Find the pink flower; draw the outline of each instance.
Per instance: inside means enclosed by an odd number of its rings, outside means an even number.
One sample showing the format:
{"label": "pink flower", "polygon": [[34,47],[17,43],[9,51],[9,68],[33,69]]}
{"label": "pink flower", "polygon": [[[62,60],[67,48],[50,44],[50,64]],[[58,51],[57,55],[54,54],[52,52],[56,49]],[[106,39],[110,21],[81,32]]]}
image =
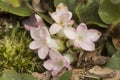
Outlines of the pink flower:
{"label": "pink flower", "polygon": [[50,32],[52,35],[57,33],[63,29],[63,27],[67,26],[71,26],[73,23],[72,19],[71,21],[72,15],[73,14],[69,11],[68,10],[67,6],[65,4],[61,3],[57,6],[56,11],[57,12],[50,13],[50,15],[55,22],[55,23],[51,25],[50,30]]}
{"label": "pink flower", "polygon": [[51,71],[52,76],[54,76],[59,73],[62,69],[63,68],[65,67],[69,69],[70,70],[71,69],[70,65],[70,61],[62,56],[58,51],[54,50],[50,50],[49,55],[50,59],[49,59],[46,61],[45,61],[43,65],[46,69]]}
{"label": "pink flower", "polygon": [[44,59],[46,59],[44,58],[48,55],[49,49],[63,50],[64,49],[64,45],[61,45],[60,41],[59,43],[58,40],[53,39],[51,38],[49,33],[46,27],[39,27],[37,28],[32,28],[30,31],[30,32],[32,39],[33,39],[35,40],[31,42],[29,47],[31,48],[29,49],[35,49],[36,50],[37,49],[38,50],[38,54],[39,58]]}
{"label": "pink flower", "polygon": [[44,23],[42,19],[39,15],[35,14],[35,15],[30,16],[30,18],[24,21],[23,20],[23,24],[26,30],[30,31],[31,28],[36,27],[36,28],[39,27],[44,26]]}
{"label": "pink flower", "polygon": [[38,49],[38,56],[42,59],[43,59],[47,56],[49,49],[48,45],[46,41],[46,38],[49,37],[50,37],[49,32],[48,33],[47,28],[43,27],[38,27],[40,28],[32,28],[30,31],[31,37],[35,40],[31,42],[29,46],[31,50],[32,49]]}
{"label": "pink flower", "polygon": [[91,51],[95,50],[95,46],[94,42],[98,40],[100,38],[101,34],[102,33],[97,30],[93,29],[87,29],[87,28],[86,24],[82,23],[76,27],[78,28],[76,29],[72,28],[68,28],[64,29],[64,34],[70,39],[74,41],[74,45],[77,47],[79,47],[87,51]]}

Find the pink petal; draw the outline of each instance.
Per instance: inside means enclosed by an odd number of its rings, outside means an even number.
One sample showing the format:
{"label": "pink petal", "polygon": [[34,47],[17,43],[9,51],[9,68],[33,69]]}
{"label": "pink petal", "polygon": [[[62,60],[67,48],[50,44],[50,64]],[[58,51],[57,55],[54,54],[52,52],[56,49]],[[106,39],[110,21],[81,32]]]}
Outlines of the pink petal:
{"label": "pink petal", "polygon": [[75,23],[74,22],[73,20],[69,20],[66,24],[66,25],[71,26]]}
{"label": "pink petal", "polygon": [[70,23],[69,23],[72,17],[72,13],[68,11],[69,12],[65,12],[61,14],[61,21],[62,19],[61,23],[62,21],[64,26],[66,22],[67,25],[68,24],[72,24]]}
{"label": "pink petal", "polygon": [[62,69],[64,66],[60,66],[62,67],[54,67],[51,73],[53,77],[54,76],[57,75]]}
{"label": "pink petal", "polygon": [[61,22],[60,13],[54,12],[53,13],[49,13],[51,17],[56,23],[60,23]]}
{"label": "pink petal", "polygon": [[72,12],[69,11],[68,14],[68,21],[70,21],[72,17]]}
{"label": "pink petal", "polygon": [[35,14],[36,24],[37,25],[42,27],[44,24],[43,20],[42,19],[39,15]]}
{"label": "pink petal", "polygon": [[37,40],[41,39],[40,35],[40,31],[39,28],[32,28],[30,31],[30,33],[31,37],[35,40]]}
{"label": "pink petal", "polygon": [[86,24],[82,23],[79,25],[78,24],[77,30],[78,32],[81,31],[79,32],[84,31],[88,30]]}
{"label": "pink petal", "polygon": [[69,70],[71,70],[71,68],[70,63],[66,61],[65,63],[65,67]]}
{"label": "pink petal", "polygon": [[75,39],[77,37],[76,30],[73,28],[65,28],[64,31],[64,33],[66,36],[67,37],[70,39]]}
{"label": "pink petal", "polygon": [[39,29],[39,33],[41,38],[50,37],[50,35],[47,28],[46,27],[42,27]]}
{"label": "pink petal", "polygon": [[69,68],[67,69],[71,69],[69,62],[68,64],[65,58],[62,57],[64,56],[60,57],[55,60],[53,60],[54,62],[54,67],[51,73],[52,73],[52,76],[54,76],[59,73],[62,69],[64,67]]}
{"label": "pink petal", "polygon": [[69,60],[67,56],[64,56],[63,59],[65,64],[63,65],[70,70],[71,70],[70,62],[70,58]]}
{"label": "pink petal", "polygon": [[66,5],[62,3],[61,3],[57,6],[56,11],[58,13],[62,13],[68,11],[68,9]]}
{"label": "pink petal", "polygon": [[75,46],[78,47],[79,47],[87,51],[91,51],[95,50],[95,44],[91,41],[79,41],[75,40],[74,43]]}
{"label": "pink petal", "polygon": [[61,58],[63,56],[56,50],[50,50],[49,53],[50,60],[51,58],[53,61],[59,59],[57,58]]}
{"label": "pink petal", "polygon": [[48,54],[49,48],[47,47],[43,47],[39,49],[38,50],[38,55],[40,59],[45,59],[45,58]]}
{"label": "pink petal", "polygon": [[63,27],[55,23],[53,24],[52,24],[49,30],[50,31],[50,35],[51,33],[52,35],[58,33],[62,28]]}
{"label": "pink petal", "polygon": [[32,41],[29,46],[30,49],[37,49],[41,47],[42,46],[40,41]]}
{"label": "pink petal", "polygon": [[97,30],[93,29],[89,29],[88,34],[87,32],[87,36],[90,40],[95,41],[97,41],[100,37],[101,36],[101,32],[100,32]]}
{"label": "pink petal", "polygon": [[43,65],[47,70],[53,70],[54,66],[54,65],[52,61],[53,60],[48,59],[50,60],[45,61]]}
{"label": "pink petal", "polygon": [[86,36],[88,31],[87,26],[83,23],[81,23],[81,24],[77,26],[77,33],[78,37],[83,38],[88,37]]}
{"label": "pink petal", "polygon": [[35,19],[36,17],[37,22],[41,22],[42,20],[42,19],[39,15],[35,14]]}

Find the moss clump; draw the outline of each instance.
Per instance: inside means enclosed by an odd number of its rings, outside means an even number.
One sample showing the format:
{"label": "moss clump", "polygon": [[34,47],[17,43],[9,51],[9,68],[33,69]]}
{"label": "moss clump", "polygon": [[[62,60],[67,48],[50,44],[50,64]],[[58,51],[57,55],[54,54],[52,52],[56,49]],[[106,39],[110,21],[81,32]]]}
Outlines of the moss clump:
{"label": "moss clump", "polygon": [[41,72],[42,70],[42,60],[41,62],[39,58],[38,60],[38,57],[33,51],[29,49],[29,44],[31,41],[31,39],[27,31],[26,31],[18,25],[16,26],[14,26],[10,31],[3,35],[1,36],[3,36],[0,40],[0,72],[2,72],[2,70],[7,69],[14,69],[18,72],[24,72],[29,73],[34,71],[38,71]]}

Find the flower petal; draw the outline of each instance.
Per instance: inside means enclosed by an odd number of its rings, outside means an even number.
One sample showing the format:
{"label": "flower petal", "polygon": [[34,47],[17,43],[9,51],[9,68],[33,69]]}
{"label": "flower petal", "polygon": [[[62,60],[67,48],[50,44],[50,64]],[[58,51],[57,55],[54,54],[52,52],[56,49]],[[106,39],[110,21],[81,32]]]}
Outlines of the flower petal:
{"label": "flower petal", "polygon": [[27,24],[25,23],[27,22],[23,22],[23,24],[26,30],[30,31],[32,26],[30,26]]}
{"label": "flower petal", "polygon": [[81,24],[77,26],[77,35],[79,39],[83,39],[87,37],[86,35],[87,35],[88,30],[86,24],[82,23]]}
{"label": "flower petal", "polygon": [[72,27],[73,23],[74,25],[74,20],[70,20],[65,24],[68,26]]}
{"label": "flower petal", "polygon": [[49,48],[47,47],[43,47],[39,49],[38,50],[38,55],[40,59],[45,59],[45,58],[48,54]]}
{"label": "flower petal", "polygon": [[60,13],[54,12],[53,13],[49,13],[51,17],[56,23],[60,23],[61,21]]}
{"label": "flower petal", "polygon": [[64,33],[66,36],[67,37],[70,39],[75,39],[77,37],[76,32],[77,31],[73,28],[65,28],[64,31]]}
{"label": "flower petal", "polygon": [[78,24],[77,31],[80,32],[84,32],[88,30],[86,24],[82,23],[79,25]]}
{"label": "flower petal", "polygon": [[66,61],[64,66],[69,70],[71,70],[71,68],[70,63]]}
{"label": "flower petal", "polygon": [[61,19],[64,26],[66,22],[66,24],[72,24],[67,22],[71,22],[70,21],[72,17],[72,13],[68,11],[69,12],[65,12],[61,14]]}
{"label": "flower petal", "polygon": [[75,39],[74,44],[76,47],[80,47],[85,50],[87,51],[91,51],[95,50],[95,44],[91,41],[80,41],[76,40]]}
{"label": "flower petal", "polygon": [[53,77],[54,76],[57,75],[62,69],[64,66],[60,66],[62,67],[54,67],[51,73]]}
{"label": "flower petal", "polygon": [[42,19],[39,15],[35,14],[36,21],[38,22],[42,21]]}
{"label": "flower petal", "polygon": [[70,62],[70,56],[68,55],[64,55],[63,58],[64,62],[64,66],[70,70],[71,68],[70,64],[71,60]]}
{"label": "flower petal", "polygon": [[51,33],[52,35],[58,33],[62,28],[63,27],[55,23],[53,24],[52,24],[49,30],[50,31],[50,35]]}
{"label": "flower petal", "polygon": [[70,21],[72,17],[72,12],[71,13],[69,10],[68,15],[67,19],[68,17],[68,21]]}
{"label": "flower petal", "polygon": [[30,31],[30,33],[31,37],[35,40],[37,40],[41,39],[40,35],[40,31],[39,28],[32,28]]}
{"label": "flower petal", "polygon": [[57,58],[61,58],[63,56],[56,50],[50,50],[49,53],[50,60],[51,58],[53,61],[59,59]]}
{"label": "flower petal", "polygon": [[41,42],[39,41],[32,41],[29,46],[30,49],[37,49],[41,47],[42,47]]}
{"label": "flower petal", "polygon": [[41,38],[50,37],[50,33],[49,33],[47,28],[45,27],[40,27],[38,35],[39,33]]}
{"label": "flower petal", "polygon": [[61,3],[57,6],[56,11],[58,13],[63,13],[69,10],[68,9],[68,8],[65,4]]}
{"label": "flower petal", "polygon": [[44,24],[43,20],[42,19],[39,15],[35,14],[36,24],[37,25],[42,27]]}
{"label": "flower petal", "polygon": [[93,29],[89,29],[88,34],[87,32],[87,36],[90,40],[95,41],[97,41],[100,37],[101,36],[101,32],[100,32],[97,30]]}
{"label": "flower petal", "polygon": [[47,70],[52,70],[54,67],[53,61],[49,59],[50,60],[45,61],[43,65]]}

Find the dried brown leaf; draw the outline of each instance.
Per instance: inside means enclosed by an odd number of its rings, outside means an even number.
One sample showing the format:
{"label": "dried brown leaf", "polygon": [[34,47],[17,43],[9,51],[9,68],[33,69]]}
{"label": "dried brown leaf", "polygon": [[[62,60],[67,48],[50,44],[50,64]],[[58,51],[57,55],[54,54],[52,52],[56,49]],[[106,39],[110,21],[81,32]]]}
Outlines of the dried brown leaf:
{"label": "dried brown leaf", "polygon": [[115,77],[111,78],[103,79],[106,80],[120,80],[120,70],[116,70],[118,71],[115,71],[116,75]]}
{"label": "dried brown leaf", "polygon": [[115,37],[114,37],[113,36],[112,41],[114,45],[117,50],[120,50],[120,38],[118,37],[119,38]]}
{"label": "dried brown leaf", "polygon": [[50,80],[50,72],[47,71],[43,73],[34,72],[31,74],[39,80]]}
{"label": "dried brown leaf", "polygon": [[95,65],[103,65],[108,61],[108,57],[102,56],[93,56],[92,59]]}
{"label": "dried brown leaf", "polygon": [[85,69],[73,69],[72,71],[72,75],[71,80],[83,80],[84,78],[84,76],[83,76],[85,73]]}
{"label": "dried brown leaf", "polygon": [[102,78],[110,78],[115,76],[116,75],[115,71],[109,68],[102,68],[98,66],[94,66],[93,68],[89,70],[89,73],[92,75]]}

